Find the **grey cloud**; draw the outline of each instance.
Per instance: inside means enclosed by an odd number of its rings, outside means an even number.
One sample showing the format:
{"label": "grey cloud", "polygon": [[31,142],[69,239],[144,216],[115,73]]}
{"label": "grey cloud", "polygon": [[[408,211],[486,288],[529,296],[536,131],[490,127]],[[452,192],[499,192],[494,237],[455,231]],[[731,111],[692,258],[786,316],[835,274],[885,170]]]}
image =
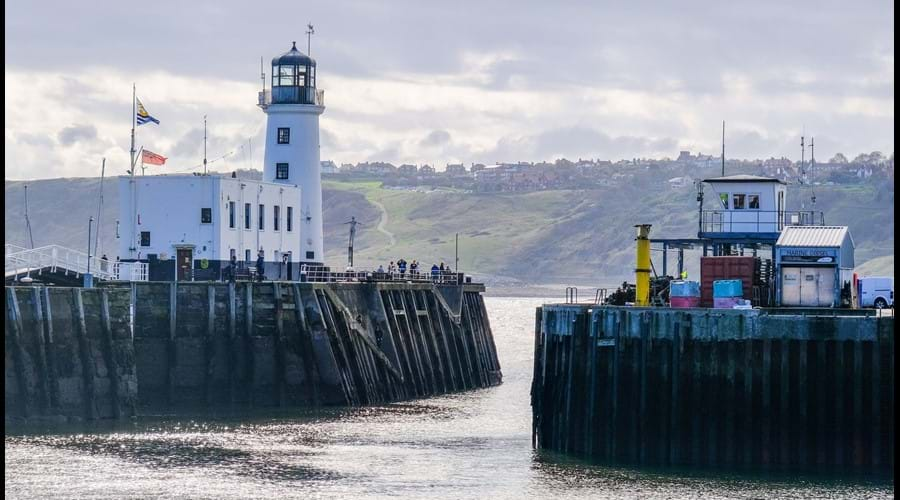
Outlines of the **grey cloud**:
{"label": "grey cloud", "polygon": [[69,146],[79,142],[85,142],[93,140],[97,138],[97,131],[95,127],[91,125],[72,125],[61,130],[58,134],[59,143],[65,146]]}
{"label": "grey cloud", "polygon": [[419,142],[419,146],[430,147],[435,147],[445,145],[451,141],[451,135],[446,130],[434,130]]}

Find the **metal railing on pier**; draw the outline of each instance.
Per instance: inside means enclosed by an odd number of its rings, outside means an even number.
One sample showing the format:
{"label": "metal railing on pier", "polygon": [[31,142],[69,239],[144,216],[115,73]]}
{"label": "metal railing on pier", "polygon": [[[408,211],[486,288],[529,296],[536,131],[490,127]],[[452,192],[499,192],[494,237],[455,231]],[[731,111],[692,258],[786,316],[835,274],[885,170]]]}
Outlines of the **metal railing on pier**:
{"label": "metal railing on pier", "polygon": [[39,275],[45,271],[53,273],[61,272],[66,275],[72,274],[77,277],[90,271],[93,276],[101,280],[114,280],[147,281],[147,263],[114,262],[58,245],[48,245],[32,249],[24,249],[13,245],[5,244],[5,276],[9,277],[32,274]]}
{"label": "metal railing on pier", "polygon": [[464,282],[465,277],[464,273],[450,272],[442,272],[434,273],[430,271],[424,272],[406,272],[402,273],[395,271],[391,273],[367,270],[355,270],[339,272],[331,271],[325,268],[300,268],[301,281],[320,282],[358,282],[362,281],[373,282],[402,282],[448,284],[460,284]]}

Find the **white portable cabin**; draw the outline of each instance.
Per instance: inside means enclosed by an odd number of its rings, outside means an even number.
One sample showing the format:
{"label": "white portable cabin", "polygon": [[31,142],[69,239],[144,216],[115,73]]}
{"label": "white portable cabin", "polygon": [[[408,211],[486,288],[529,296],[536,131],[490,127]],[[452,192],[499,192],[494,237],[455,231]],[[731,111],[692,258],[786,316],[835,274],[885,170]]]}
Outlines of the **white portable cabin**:
{"label": "white portable cabin", "polygon": [[848,228],[844,226],[786,226],[775,244],[776,271],[777,275],[776,304],[789,307],[850,307],[854,262],[854,244]]}
{"label": "white portable cabin", "polygon": [[802,219],[801,214],[794,214],[793,220],[786,212],[786,184],[779,179],[750,175],[733,175],[703,180],[713,192],[704,194],[705,203],[701,214],[700,237],[717,238],[766,238],[775,240],[785,225],[811,223]]}
{"label": "white portable cabin", "polygon": [[300,255],[300,188],[295,186],[213,175],[179,175],[119,177],[120,205],[120,219],[126,229],[120,236],[119,258],[122,262],[136,261],[148,263],[149,279],[162,281],[185,280],[218,280],[224,278],[222,271],[228,266],[232,253],[243,268],[255,266],[259,250],[264,252],[265,276],[270,279],[298,279]]}

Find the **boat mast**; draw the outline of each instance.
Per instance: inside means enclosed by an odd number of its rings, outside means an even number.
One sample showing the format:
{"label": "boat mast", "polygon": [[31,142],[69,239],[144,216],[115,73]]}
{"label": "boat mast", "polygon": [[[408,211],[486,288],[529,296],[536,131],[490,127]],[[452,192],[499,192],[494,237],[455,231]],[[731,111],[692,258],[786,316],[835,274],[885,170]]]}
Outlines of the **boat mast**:
{"label": "boat mast", "polygon": [[34,248],[33,235],[28,214],[27,188],[27,184],[25,184],[24,189],[25,219],[29,237],[30,247],[32,249]]}
{"label": "boat mast", "polygon": [[102,160],[100,185],[99,192],[98,212],[97,219],[97,231],[95,235],[94,247],[97,253],[100,253],[100,246],[99,248],[100,237],[99,239],[100,233],[102,212],[103,200],[103,186],[105,174],[105,156]]}

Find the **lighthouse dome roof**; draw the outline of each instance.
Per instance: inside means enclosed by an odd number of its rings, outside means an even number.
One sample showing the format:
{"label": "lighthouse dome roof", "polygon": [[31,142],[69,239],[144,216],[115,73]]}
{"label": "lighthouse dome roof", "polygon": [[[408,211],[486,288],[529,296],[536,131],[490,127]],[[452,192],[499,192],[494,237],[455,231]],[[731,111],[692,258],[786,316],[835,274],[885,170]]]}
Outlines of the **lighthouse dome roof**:
{"label": "lighthouse dome roof", "polygon": [[316,66],[316,61],[296,48],[296,42],[293,42],[292,48],[287,52],[272,59],[272,65],[287,65]]}

